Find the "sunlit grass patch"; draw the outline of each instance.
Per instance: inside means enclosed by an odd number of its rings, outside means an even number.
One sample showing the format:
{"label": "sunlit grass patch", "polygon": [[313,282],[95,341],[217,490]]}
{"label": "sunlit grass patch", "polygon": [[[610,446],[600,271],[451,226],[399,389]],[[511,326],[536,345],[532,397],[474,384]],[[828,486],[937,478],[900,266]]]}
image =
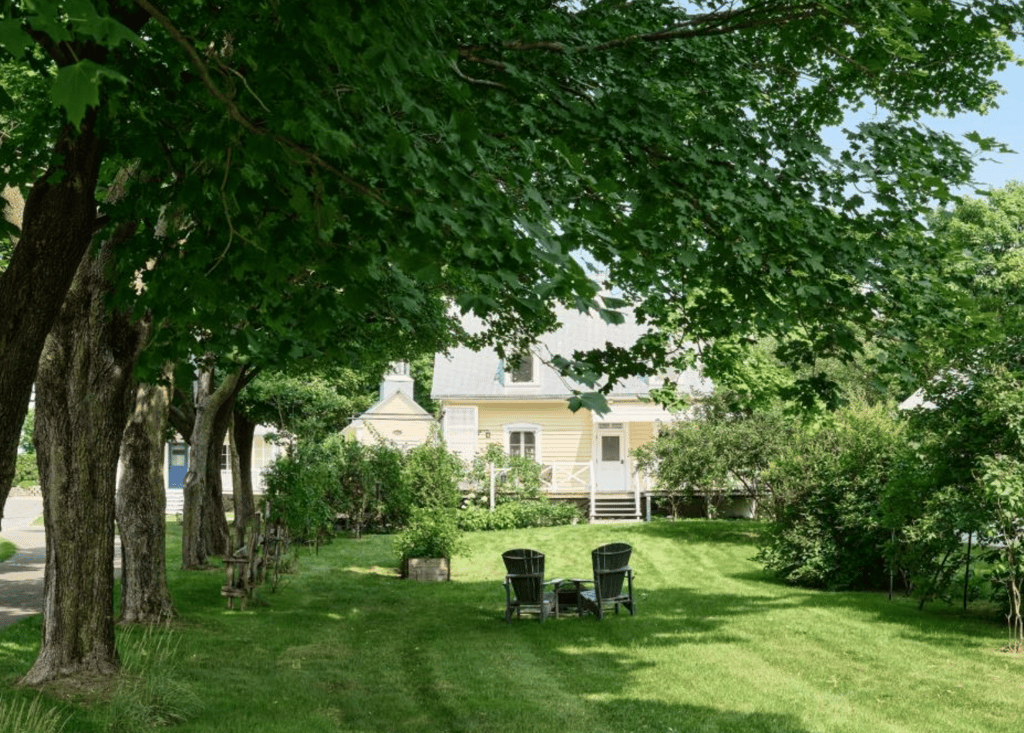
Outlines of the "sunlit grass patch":
{"label": "sunlit grass patch", "polygon": [[[1005,639],[1001,618],[990,609],[964,610],[937,606],[918,611],[913,600],[874,593],[823,593],[775,583],[753,560],[758,523],[684,521],[621,525],[596,525],[470,534],[471,555],[454,559],[450,583],[418,583],[399,579],[390,536],[340,538],[316,551],[303,549],[287,582],[241,612],[227,610],[219,592],[223,573],[178,571],[180,527],[169,527],[169,577],[180,618],[150,639],[134,630],[119,640],[127,671],[141,659],[155,666],[140,677],[171,680],[160,687],[174,701],[178,683],[196,694],[203,709],[174,721],[174,731],[467,731],[687,731],[853,733],[864,731],[1017,733],[1024,660],[998,652]],[[528,546],[546,553],[548,577],[589,577],[591,549],[614,540],[632,544],[639,614],[611,614],[602,621],[570,615],[540,623],[535,617],[504,623],[503,550]],[[40,628],[0,631],[0,673],[12,681],[31,664]],[[68,730],[110,730],[112,703],[76,709]],[[163,657],[161,643],[174,652]]]}

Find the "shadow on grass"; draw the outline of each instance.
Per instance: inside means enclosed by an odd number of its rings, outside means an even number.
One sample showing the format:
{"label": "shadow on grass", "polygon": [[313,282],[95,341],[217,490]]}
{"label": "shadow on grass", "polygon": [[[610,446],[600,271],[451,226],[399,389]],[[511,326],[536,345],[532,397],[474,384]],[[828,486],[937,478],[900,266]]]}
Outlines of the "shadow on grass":
{"label": "shadow on grass", "polygon": [[633,525],[625,524],[614,528],[610,531],[628,535],[640,532],[646,537],[666,538],[681,542],[692,543],[707,543],[737,545],[756,545],[765,525],[755,520],[735,519],[710,520],[700,519],[690,519],[670,520],[657,518],[641,525]]}
{"label": "shadow on grass", "polygon": [[875,622],[904,627],[901,637],[944,647],[973,645],[966,639],[989,639],[994,631],[1005,625],[1005,619],[988,604],[976,604],[965,611],[962,606],[948,605],[936,600],[922,609],[918,609],[919,600],[896,592],[891,600],[886,591],[826,591],[790,585],[766,572],[731,573],[727,577],[756,585],[761,584],[771,589],[776,598],[794,608],[853,611],[861,613]]}
{"label": "shadow on grass", "polygon": [[[693,644],[742,642],[746,638],[729,630],[734,619],[792,605],[775,597],[706,592],[688,588],[663,588],[647,591],[640,588],[637,593],[638,614],[632,618],[624,608],[618,615],[610,612],[602,622],[589,613],[580,618],[573,612],[563,612],[558,619],[550,618],[542,624],[535,615],[524,615],[506,624],[504,617],[505,603],[504,592],[500,584],[489,582],[454,582],[440,587],[434,584],[418,584],[391,578],[377,577],[369,581],[365,575],[343,572],[335,576],[340,580],[331,596],[324,599],[327,606],[338,609],[359,607],[371,613],[379,623],[401,623],[407,632],[432,638],[451,635],[452,643],[457,643],[468,634],[491,636],[522,632],[525,628],[528,633],[557,634],[559,643],[587,646],[594,644],[596,634],[601,634],[601,643],[663,647]],[[443,624],[438,622],[437,606],[444,606]]]}

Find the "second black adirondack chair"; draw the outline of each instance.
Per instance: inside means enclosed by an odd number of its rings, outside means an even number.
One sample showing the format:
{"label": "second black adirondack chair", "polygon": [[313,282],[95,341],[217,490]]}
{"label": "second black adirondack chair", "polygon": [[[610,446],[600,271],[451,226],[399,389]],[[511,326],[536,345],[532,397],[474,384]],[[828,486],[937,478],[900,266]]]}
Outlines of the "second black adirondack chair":
{"label": "second black adirondack chair", "polygon": [[[623,543],[611,543],[595,549],[592,553],[592,560],[594,577],[592,581],[576,581],[581,590],[579,594],[581,610],[593,612],[600,621],[603,617],[605,608],[612,606],[617,614],[620,605],[627,608],[632,616],[636,614],[636,607],[633,592],[633,571],[629,565],[632,549],[630,545]],[[584,583],[593,585],[593,589],[581,589]]]}
{"label": "second black adirondack chair", "polygon": [[559,579],[544,581],[544,554],[530,549],[513,549],[502,554],[507,572],[504,584],[506,595],[506,622],[510,623],[514,611],[518,618],[524,610],[530,613],[537,613],[542,623],[552,611],[557,619],[558,614],[557,591],[563,581]]}

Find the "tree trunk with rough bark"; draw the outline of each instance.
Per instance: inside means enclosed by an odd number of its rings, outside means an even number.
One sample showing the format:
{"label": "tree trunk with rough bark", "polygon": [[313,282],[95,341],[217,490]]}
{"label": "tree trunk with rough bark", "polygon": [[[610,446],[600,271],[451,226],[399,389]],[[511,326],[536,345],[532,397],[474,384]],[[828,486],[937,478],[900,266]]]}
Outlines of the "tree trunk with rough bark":
{"label": "tree trunk with rough bark", "polygon": [[[205,526],[216,519],[216,506],[211,495],[212,491],[220,492],[219,461],[219,444],[211,456],[212,444],[217,416],[220,409],[233,395],[242,377],[242,369],[229,373],[217,388],[213,389],[213,369],[203,369],[197,375],[194,405],[195,416],[189,441],[192,450],[191,461],[183,485],[184,500],[182,538],[182,569],[188,570],[205,568],[208,556],[216,552],[218,548],[210,546],[213,528]],[[211,477],[210,464],[217,471],[215,476]],[[219,521],[224,521],[222,502]],[[226,523],[224,529],[224,541],[228,540]]]}
{"label": "tree trunk with rough bark", "polygon": [[110,313],[106,305],[110,287],[107,277],[115,243],[130,236],[135,226],[125,226],[95,255],[84,258],[60,314],[47,338],[38,370],[35,433],[43,490],[46,549],[42,642],[39,655],[23,682],[32,685],[68,677],[84,678],[115,674],[118,665],[114,643],[113,568],[116,476],[120,443],[134,397],[132,370],[142,342],[140,326],[130,322],[126,313]]}
{"label": "tree trunk with rough bark", "polygon": [[167,384],[141,384],[137,387],[134,411],[125,430],[121,451],[122,472],[117,491],[116,513],[122,548],[122,601],[119,622],[124,623],[159,624],[174,616],[175,611],[167,584],[166,567],[166,524],[165,520],[166,498],[163,476],[164,435],[171,387]]}
{"label": "tree trunk with rough bark", "polygon": [[96,217],[95,192],[102,155],[101,144],[95,133],[96,111],[89,109],[78,132],[69,124],[61,130],[54,145],[56,163],[34,183],[24,206],[21,234],[8,266],[0,275],[0,520],[15,472],[18,443],[45,339],[57,317],[79,265],[91,241]]}
{"label": "tree trunk with rough bark", "polygon": [[256,425],[240,412],[235,409],[231,434],[231,441],[233,465],[233,494],[236,538],[244,537],[245,527],[255,518],[256,510],[253,488],[252,473],[252,450]]}
{"label": "tree trunk with rough bark", "polygon": [[213,424],[213,429],[209,437],[210,445],[208,453],[207,476],[208,495],[206,504],[207,516],[203,526],[207,533],[205,542],[211,554],[224,555],[229,551],[230,529],[227,520],[223,497],[222,464],[222,454],[230,425],[236,393],[234,391],[218,409]]}

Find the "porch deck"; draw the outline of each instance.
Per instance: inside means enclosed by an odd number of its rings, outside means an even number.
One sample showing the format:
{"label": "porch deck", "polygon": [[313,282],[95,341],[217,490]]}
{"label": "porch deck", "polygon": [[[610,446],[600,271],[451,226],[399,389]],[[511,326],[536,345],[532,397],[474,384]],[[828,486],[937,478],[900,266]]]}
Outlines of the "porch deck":
{"label": "porch deck", "polygon": [[[652,514],[652,504],[666,493],[658,490],[653,480],[630,461],[626,491],[603,490],[597,486],[589,463],[543,463],[541,475],[542,488],[551,500],[575,503],[585,512],[590,521],[649,521]],[[754,518],[757,506],[756,498],[742,492],[737,492],[725,498],[716,511],[717,516],[725,518]],[[680,516],[693,517],[707,517],[707,499],[696,495]],[[491,506],[494,506],[496,495],[500,490],[500,479],[506,470],[491,466],[490,473]]]}
{"label": "porch deck", "polygon": [[[592,464],[588,462],[556,462],[542,464],[541,477],[541,487],[552,500],[578,503],[586,512],[590,521],[611,520],[629,520],[636,521],[650,518],[650,502],[644,498],[649,494],[649,482],[646,475],[636,469],[630,460],[627,473],[626,490],[609,490],[598,487]],[[489,469],[490,485],[490,505],[494,506],[501,478],[508,471],[491,465]]]}

